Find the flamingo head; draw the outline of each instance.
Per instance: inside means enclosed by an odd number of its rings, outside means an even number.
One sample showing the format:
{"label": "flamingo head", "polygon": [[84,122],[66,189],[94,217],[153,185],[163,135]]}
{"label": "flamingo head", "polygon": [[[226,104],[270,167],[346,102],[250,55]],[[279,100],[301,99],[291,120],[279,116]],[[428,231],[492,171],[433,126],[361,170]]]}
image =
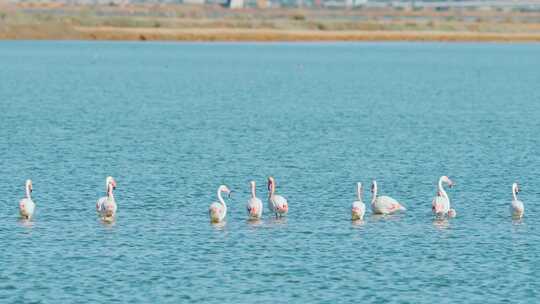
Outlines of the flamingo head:
{"label": "flamingo head", "polygon": [[222,185],[221,187],[220,185],[220,192],[222,192],[226,193],[229,198],[231,197],[232,193],[232,192],[226,185]]}
{"label": "flamingo head", "polygon": [[519,183],[513,183],[513,186],[512,187],[514,191],[516,194],[520,192],[520,188],[518,184]]}
{"label": "flamingo head", "polygon": [[449,187],[450,188],[451,188],[456,185],[455,184],[448,176],[442,176],[441,179],[441,181],[447,183]]}
{"label": "flamingo head", "polygon": [[33,188],[32,186],[32,182],[29,178],[27,181],[26,179],[26,188],[28,189],[29,193],[31,193]]}
{"label": "flamingo head", "polygon": [[110,176],[108,176],[106,180],[107,189],[110,187],[108,186],[112,187],[113,190],[116,189],[116,181]]}

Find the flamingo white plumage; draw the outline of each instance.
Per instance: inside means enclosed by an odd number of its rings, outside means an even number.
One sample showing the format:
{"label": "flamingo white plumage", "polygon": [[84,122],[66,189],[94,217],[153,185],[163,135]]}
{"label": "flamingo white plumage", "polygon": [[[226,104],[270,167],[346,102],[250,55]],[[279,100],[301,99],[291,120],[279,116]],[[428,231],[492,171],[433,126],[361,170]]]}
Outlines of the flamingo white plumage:
{"label": "flamingo white plumage", "polygon": [[101,217],[105,220],[113,220],[116,214],[117,209],[117,205],[114,197],[113,190],[116,189],[116,182],[110,175],[106,179],[106,196],[100,198],[96,203],[96,210]]}
{"label": "flamingo white plumage", "polygon": [[35,204],[32,199],[31,197],[32,189],[32,180],[28,179],[25,184],[25,198],[21,199],[19,203],[20,214],[22,218],[27,219],[31,219],[34,213],[35,208]]}
{"label": "flamingo white plumage", "polygon": [[357,182],[357,200],[352,203],[351,216],[353,221],[354,220],[362,220],[364,216],[365,212],[365,205],[362,200],[362,192],[363,188],[361,182]]}
{"label": "flamingo white plumage", "polygon": [[517,194],[521,191],[517,183],[513,183],[512,188],[512,197],[513,197],[510,208],[510,211],[513,217],[518,218],[522,218],[524,214],[524,205],[522,201],[517,198]]}
{"label": "flamingo white plumage", "polygon": [[263,205],[262,201],[258,198],[256,196],[256,185],[255,181],[251,181],[250,183],[251,187],[251,196],[247,203],[247,208],[248,216],[252,219],[257,219],[261,218],[263,209]]}
{"label": "flamingo white plumage", "polygon": [[371,205],[373,213],[378,214],[390,214],[394,213],[398,211],[404,211],[407,209],[399,203],[399,202],[392,198],[388,196],[377,196],[377,190],[378,192],[377,183],[374,179],[371,189],[373,195],[372,198]]}
{"label": "flamingo white plumage", "polygon": [[436,216],[441,216],[456,217],[456,212],[454,208],[452,210],[449,197],[445,190],[444,191],[443,183],[447,184],[449,188],[452,188],[454,185],[453,181],[446,176],[441,176],[438,182],[437,195],[433,198],[432,203],[432,211]]}
{"label": "flamingo white plumage", "polygon": [[212,223],[218,223],[222,222],[225,218],[227,214],[227,206],[222,196],[222,193],[226,193],[230,196],[231,191],[230,191],[228,187],[224,185],[220,185],[217,191],[217,194],[218,202],[213,202],[209,207],[209,213],[210,219]]}
{"label": "flamingo white plumage", "polygon": [[276,184],[274,178],[270,176],[268,179],[268,188],[269,192],[268,203],[269,210],[277,216],[275,217],[280,217],[288,213],[288,203],[286,199],[282,196],[275,193]]}

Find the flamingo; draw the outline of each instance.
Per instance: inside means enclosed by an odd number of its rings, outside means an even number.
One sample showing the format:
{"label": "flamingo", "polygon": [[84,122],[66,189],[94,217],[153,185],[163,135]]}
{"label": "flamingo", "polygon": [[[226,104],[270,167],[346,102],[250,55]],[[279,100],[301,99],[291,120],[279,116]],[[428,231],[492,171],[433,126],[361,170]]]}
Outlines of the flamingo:
{"label": "flamingo", "polygon": [[117,209],[117,205],[112,191],[116,188],[116,182],[110,175],[106,179],[106,196],[102,197],[97,201],[96,206],[97,211],[104,220],[110,220],[114,219]]}
{"label": "flamingo", "polygon": [[34,213],[35,208],[35,204],[32,199],[31,197],[32,189],[32,180],[28,179],[25,184],[25,194],[26,192],[25,198],[21,199],[19,203],[20,213],[21,217],[25,219],[31,219]]}
{"label": "flamingo", "polygon": [[352,220],[362,220],[364,216],[365,212],[365,205],[362,200],[362,183],[358,181],[357,186],[357,200],[352,203],[352,208],[351,212],[352,216]]}
{"label": "flamingo", "polygon": [[288,212],[288,203],[286,199],[282,196],[277,194],[275,194],[275,183],[276,185],[274,178],[270,176],[269,178],[268,176],[268,191],[269,189],[268,206],[270,210],[270,211],[276,215],[276,217],[280,217],[287,214]]}
{"label": "flamingo", "polygon": [[520,189],[517,183],[513,183],[512,188],[512,193],[513,199],[511,203],[511,207],[510,209],[512,216],[518,218],[522,218],[524,214],[524,206],[523,202],[518,199],[517,195],[520,191]]}
{"label": "flamingo", "polygon": [[432,210],[435,215],[443,216],[447,215],[449,217],[456,217],[456,210],[452,209],[450,204],[450,200],[446,192],[443,187],[443,183],[449,184],[448,185],[451,189],[454,185],[453,181],[446,176],[440,176],[438,183],[438,188],[437,195],[433,198],[432,203]]}
{"label": "flamingo", "polygon": [[212,223],[218,223],[222,222],[225,218],[227,213],[227,207],[225,202],[222,197],[222,192],[227,193],[229,197],[231,192],[227,186],[223,185],[220,185],[217,191],[217,194],[218,202],[213,202],[209,207],[209,213],[210,219]]}
{"label": "flamingo", "polygon": [[383,196],[377,197],[377,181],[373,180],[371,190],[373,195],[371,205],[373,213],[378,214],[391,214],[398,211],[404,211],[407,209],[394,199],[388,196]]}
{"label": "flamingo", "polygon": [[256,197],[256,185],[255,181],[251,181],[250,183],[251,187],[251,198],[248,200],[247,205],[248,216],[252,219],[257,219],[261,218],[263,209],[263,205],[261,200],[260,199]]}

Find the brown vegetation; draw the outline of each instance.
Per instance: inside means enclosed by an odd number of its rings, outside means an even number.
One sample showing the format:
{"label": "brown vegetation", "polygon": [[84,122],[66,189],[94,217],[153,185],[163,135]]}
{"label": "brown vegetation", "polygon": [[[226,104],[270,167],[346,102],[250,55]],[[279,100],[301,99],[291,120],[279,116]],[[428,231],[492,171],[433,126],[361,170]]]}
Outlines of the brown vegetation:
{"label": "brown vegetation", "polygon": [[62,39],[99,40],[169,40],[192,41],[383,41],[391,40],[420,41],[540,41],[540,12],[468,11],[413,11],[390,9],[321,10],[273,9],[254,9],[230,10],[217,6],[157,5],[101,6],[65,6],[57,4],[40,4],[26,3],[22,5],[0,5],[0,39]]}

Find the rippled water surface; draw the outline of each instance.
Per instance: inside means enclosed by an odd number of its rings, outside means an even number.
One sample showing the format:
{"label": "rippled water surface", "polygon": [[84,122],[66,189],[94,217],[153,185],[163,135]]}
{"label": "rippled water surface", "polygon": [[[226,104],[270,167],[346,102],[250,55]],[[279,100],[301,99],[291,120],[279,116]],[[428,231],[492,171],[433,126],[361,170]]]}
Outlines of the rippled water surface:
{"label": "rippled water surface", "polygon": [[[458,44],[200,44],[49,42],[1,42],[0,47],[0,241],[0,303],[103,303],[109,300],[127,303],[462,303],[534,303],[540,300],[540,168],[540,45]],[[381,218],[368,213],[364,223],[350,223],[350,209],[357,180],[368,184],[376,177],[381,192],[399,200],[409,208],[406,213]],[[272,219],[266,210],[260,223],[246,222],[245,204],[249,195],[248,182],[256,179],[258,195],[266,202],[266,176],[275,175],[279,193],[289,198],[290,216],[280,220]],[[448,174],[458,185],[448,192],[459,216],[449,221],[433,220],[430,204],[439,175]],[[104,193],[107,174],[117,178],[118,219],[110,226],[96,218],[94,203]],[[226,225],[210,225],[207,210],[222,182],[233,189]],[[18,200],[24,196],[24,180],[33,179],[36,216],[29,224],[18,219]],[[527,214],[522,221],[512,221],[508,211],[513,181],[520,181]]]}

